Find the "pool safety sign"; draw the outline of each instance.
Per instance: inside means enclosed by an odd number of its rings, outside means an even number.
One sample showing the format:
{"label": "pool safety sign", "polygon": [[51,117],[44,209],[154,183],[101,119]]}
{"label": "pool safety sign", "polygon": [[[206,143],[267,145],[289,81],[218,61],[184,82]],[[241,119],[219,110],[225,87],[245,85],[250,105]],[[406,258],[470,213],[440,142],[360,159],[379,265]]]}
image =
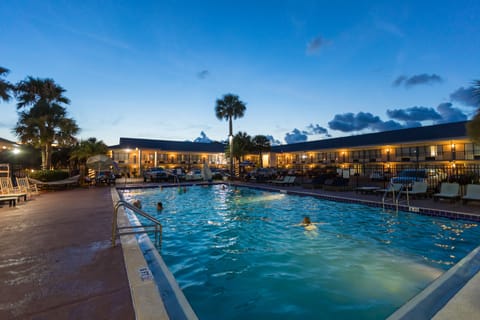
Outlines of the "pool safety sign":
{"label": "pool safety sign", "polygon": [[139,272],[140,278],[142,281],[146,281],[153,280],[153,276],[151,272],[148,267],[141,267],[140,269],[139,267]]}

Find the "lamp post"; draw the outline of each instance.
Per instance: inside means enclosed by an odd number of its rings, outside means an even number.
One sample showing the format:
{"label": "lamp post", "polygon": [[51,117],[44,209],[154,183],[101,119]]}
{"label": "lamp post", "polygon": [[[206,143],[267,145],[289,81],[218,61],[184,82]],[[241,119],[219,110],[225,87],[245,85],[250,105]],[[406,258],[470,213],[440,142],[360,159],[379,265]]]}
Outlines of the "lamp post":
{"label": "lamp post", "polygon": [[230,157],[230,179],[233,180],[233,136],[234,135],[230,134],[229,139]]}

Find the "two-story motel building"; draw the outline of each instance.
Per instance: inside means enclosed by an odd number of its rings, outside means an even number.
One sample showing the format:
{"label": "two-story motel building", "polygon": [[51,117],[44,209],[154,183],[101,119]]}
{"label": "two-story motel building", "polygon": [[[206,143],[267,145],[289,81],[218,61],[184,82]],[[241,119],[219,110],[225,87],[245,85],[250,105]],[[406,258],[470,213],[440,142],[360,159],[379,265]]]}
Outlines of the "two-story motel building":
{"label": "two-story motel building", "polygon": [[[442,168],[461,173],[471,172],[480,173],[480,145],[472,142],[466,135],[466,122],[456,122],[443,124],[334,138],[285,145],[273,146],[269,153],[263,154],[263,166],[301,171],[330,167],[343,168],[362,175],[375,171],[397,171],[405,168],[422,167]],[[212,167],[226,168],[228,164],[225,154],[226,145],[217,142],[211,143],[200,143],[132,138],[120,138],[120,143],[109,148],[113,160],[117,161],[124,172],[137,175],[147,168],[159,166],[167,168],[182,167],[187,170],[197,167],[206,162]],[[244,159],[259,165],[259,155],[247,155]]]}

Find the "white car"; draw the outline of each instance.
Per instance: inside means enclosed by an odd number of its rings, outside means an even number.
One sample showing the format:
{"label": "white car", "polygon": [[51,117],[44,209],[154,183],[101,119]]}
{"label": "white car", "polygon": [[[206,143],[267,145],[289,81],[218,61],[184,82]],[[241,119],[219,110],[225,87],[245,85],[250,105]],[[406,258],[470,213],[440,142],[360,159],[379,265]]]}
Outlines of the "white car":
{"label": "white car", "polygon": [[201,171],[199,170],[192,170],[185,175],[185,180],[188,181],[203,180],[203,175]]}

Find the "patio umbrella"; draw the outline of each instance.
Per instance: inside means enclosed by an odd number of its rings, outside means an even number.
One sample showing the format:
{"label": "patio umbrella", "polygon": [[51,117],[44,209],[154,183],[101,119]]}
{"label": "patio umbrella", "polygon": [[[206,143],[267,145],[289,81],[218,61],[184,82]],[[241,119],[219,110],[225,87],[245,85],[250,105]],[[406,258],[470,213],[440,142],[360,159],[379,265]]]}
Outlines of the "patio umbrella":
{"label": "patio umbrella", "polygon": [[212,181],[212,173],[207,163],[204,163],[203,165],[202,172],[204,180],[210,181],[211,179]]}
{"label": "patio umbrella", "polygon": [[100,154],[88,158],[86,162],[87,167],[97,171],[108,170],[113,166],[114,166],[114,164],[113,160],[105,155]]}

